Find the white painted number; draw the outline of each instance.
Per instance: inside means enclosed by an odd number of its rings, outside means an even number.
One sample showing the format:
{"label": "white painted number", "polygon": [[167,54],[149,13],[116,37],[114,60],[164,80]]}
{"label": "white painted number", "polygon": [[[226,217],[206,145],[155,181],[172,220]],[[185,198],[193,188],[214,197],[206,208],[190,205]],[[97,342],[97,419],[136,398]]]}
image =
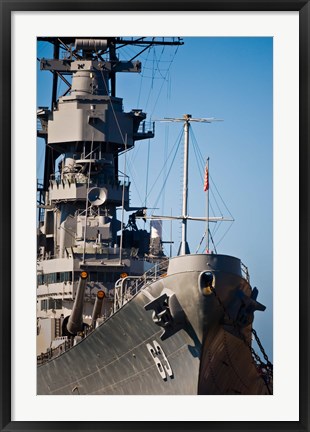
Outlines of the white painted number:
{"label": "white painted number", "polygon": [[172,377],[173,373],[169,362],[162,348],[156,340],[154,340],[152,345],[148,343],[146,346],[154,361],[156,365],[158,371],[162,378],[162,379],[166,380],[167,376]]}

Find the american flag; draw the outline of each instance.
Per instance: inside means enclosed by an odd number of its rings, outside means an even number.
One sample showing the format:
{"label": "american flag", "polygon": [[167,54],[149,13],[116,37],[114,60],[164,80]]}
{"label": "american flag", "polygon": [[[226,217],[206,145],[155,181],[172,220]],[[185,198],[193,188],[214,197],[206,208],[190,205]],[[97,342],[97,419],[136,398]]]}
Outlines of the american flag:
{"label": "american flag", "polygon": [[205,169],[204,184],[204,191],[210,190],[209,189],[209,177],[208,168],[207,164]]}

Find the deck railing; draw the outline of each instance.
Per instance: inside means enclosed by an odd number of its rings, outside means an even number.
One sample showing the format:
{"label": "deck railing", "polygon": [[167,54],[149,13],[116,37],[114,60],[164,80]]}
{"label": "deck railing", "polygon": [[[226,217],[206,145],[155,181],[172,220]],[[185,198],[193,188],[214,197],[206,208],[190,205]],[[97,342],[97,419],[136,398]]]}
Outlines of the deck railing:
{"label": "deck railing", "polygon": [[157,263],[156,262],[155,266],[146,272],[141,276],[129,276],[120,279],[115,283],[114,301],[114,305],[113,314],[118,310],[143,288],[143,289],[152,283],[166,275],[169,261],[169,258]]}
{"label": "deck railing", "polygon": [[247,265],[246,267],[241,261],[241,267],[242,275],[247,282],[250,283],[250,277],[248,269]]}

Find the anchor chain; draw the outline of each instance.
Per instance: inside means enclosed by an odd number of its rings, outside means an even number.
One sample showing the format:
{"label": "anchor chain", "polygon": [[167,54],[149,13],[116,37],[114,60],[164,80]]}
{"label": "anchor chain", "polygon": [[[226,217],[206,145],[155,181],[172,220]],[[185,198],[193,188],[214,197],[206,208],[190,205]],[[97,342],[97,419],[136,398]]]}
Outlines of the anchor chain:
{"label": "anchor chain", "polygon": [[233,326],[243,341],[249,349],[251,353],[253,359],[257,367],[259,367],[261,375],[264,380],[268,390],[270,394],[271,393],[268,385],[273,377],[273,366],[268,357],[257,334],[256,330],[252,326],[251,331],[255,339],[257,344],[261,351],[266,362],[265,364],[260,357],[255,351],[251,344],[246,339],[245,335],[241,331],[240,327],[236,321],[232,319],[229,313],[220,298],[217,294],[215,289],[212,285],[211,289],[224,313],[231,322]]}
{"label": "anchor chain", "polygon": [[[268,357],[257,334],[256,330],[253,328],[252,327],[251,331],[255,338],[256,342],[260,349],[266,362],[266,367],[269,372],[270,377],[272,377],[273,366]],[[261,365],[263,365],[263,362],[260,360]]]}
{"label": "anchor chain", "polygon": [[252,330],[251,330],[255,338],[256,342],[260,349],[266,362],[269,366],[269,363],[271,366],[271,362],[270,362],[268,357],[263,347],[259,338],[255,329],[253,327]]}

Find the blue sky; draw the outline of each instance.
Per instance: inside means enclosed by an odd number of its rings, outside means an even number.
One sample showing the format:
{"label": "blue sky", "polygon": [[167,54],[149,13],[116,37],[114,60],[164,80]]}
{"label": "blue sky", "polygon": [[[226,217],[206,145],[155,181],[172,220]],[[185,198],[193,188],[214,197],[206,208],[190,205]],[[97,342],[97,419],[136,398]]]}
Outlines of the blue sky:
{"label": "blue sky", "polygon": [[[273,81],[273,38],[254,37],[226,38],[193,38],[184,38],[184,45],[177,48],[158,48],[142,55],[142,74],[118,74],[117,96],[124,98],[124,109],[141,108],[154,120],[170,117],[181,117],[187,113],[195,117],[215,117],[224,121],[208,124],[193,124],[191,136],[195,144],[190,147],[189,212],[192,216],[205,216],[206,196],[202,186],[203,163],[195,154],[201,155],[203,159],[210,158],[210,203],[216,215],[222,212],[224,216],[232,214],[235,220],[234,224],[222,223],[211,227],[218,253],[236,256],[249,268],[252,286],[257,286],[259,293],[258,300],[267,306],[266,312],[256,312],[254,325],[268,354],[272,359],[272,291],[273,287],[272,256],[273,150]],[[182,140],[171,169],[166,187],[162,189],[164,177],[168,172],[172,158],[168,156],[178,142],[182,127],[181,123],[161,123],[156,121],[156,135],[154,140],[137,142],[135,148],[127,156],[128,173],[131,179],[131,205],[136,206],[144,204],[148,192],[147,203],[149,207],[157,207],[155,214],[181,214]],[[38,105],[50,106],[51,73],[38,73]],[[188,230],[191,252],[195,252],[203,235],[205,224],[201,222],[189,222]],[[178,222],[173,222],[174,254],[178,248],[181,233]],[[37,162],[38,178],[42,177],[43,145],[39,140]],[[38,57],[51,55],[47,44],[38,45]],[[170,240],[170,222],[164,222],[164,240]],[[132,51],[128,49],[124,56],[130,58]],[[60,95],[65,89],[65,85],[59,87]],[[221,198],[216,194],[219,190]],[[228,209],[222,203],[222,198]]]}

